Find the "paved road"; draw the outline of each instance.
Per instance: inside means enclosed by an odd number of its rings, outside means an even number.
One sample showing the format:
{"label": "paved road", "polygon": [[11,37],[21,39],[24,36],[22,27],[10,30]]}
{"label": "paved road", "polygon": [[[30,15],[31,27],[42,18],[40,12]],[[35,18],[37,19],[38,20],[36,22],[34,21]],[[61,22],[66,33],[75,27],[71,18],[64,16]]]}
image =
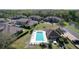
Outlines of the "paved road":
{"label": "paved road", "polygon": [[[67,28],[64,28],[71,33],[73,35],[78,38],[77,40],[79,40],[79,35],[78,33],[74,32],[71,30]],[[75,44],[78,48],[79,48],[79,44]]]}
{"label": "paved road", "polygon": [[79,33],[73,31],[67,28],[68,31],[73,35],[79,39]]}
{"label": "paved road", "polygon": [[73,35],[79,39],[79,34],[67,28],[64,28],[65,30]]}

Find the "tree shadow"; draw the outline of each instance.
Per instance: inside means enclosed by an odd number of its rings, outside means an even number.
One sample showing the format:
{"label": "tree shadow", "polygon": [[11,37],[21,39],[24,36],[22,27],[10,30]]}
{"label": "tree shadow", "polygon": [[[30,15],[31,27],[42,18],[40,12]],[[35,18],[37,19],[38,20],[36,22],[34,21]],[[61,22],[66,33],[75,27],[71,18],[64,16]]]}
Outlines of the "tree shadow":
{"label": "tree shadow", "polygon": [[40,46],[42,49],[47,48],[47,44],[43,43],[41,43]]}
{"label": "tree shadow", "polygon": [[71,41],[75,44],[78,44],[79,46],[79,40],[78,40]]}
{"label": "tree shadow", "polygon": [[52,43],[49,43],[48,46],[49,49],[52,49]]}

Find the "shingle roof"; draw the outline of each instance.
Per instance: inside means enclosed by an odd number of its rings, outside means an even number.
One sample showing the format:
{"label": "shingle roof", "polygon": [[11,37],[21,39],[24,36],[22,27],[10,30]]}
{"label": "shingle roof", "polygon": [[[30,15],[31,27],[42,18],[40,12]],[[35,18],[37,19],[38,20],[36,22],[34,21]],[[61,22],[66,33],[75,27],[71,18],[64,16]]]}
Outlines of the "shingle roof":
{"label": "shingle roof", "polygon": [[40,21],[42,17],[38,16],[31,16],[28,18],[32,18],[31,19],[36,21]]}
{"label": "shingle roof", "polygon": [[47,16],[44,20],[44,21],[53,22],[57,22],[61,20],[61,18],[52,16],[48,17]]}
{"label": "shingle roof", "polygon": [[38,21],[34,21],[32,20],[28,22],[27,25],[30,26],[31,26],[38,23]]}
{"label": "shingle roof", "polygon": [[22,30],[22,29],[14,26],[7,23],[3,25],[4,28],[3,33],[7,33],[11,35],[17,32],[18,31]]}
{"label": "shingle roof", "polygon": [[4,25],[2,24],[0,24],[0,30],[1,32],[4,28]]}
{"label": "shingle roof", "polygon": [[61,20],[61,18],[53,16],[49,16],[51,17],[47,17],[44,19],[50,19],[48,18],[59,20]]}

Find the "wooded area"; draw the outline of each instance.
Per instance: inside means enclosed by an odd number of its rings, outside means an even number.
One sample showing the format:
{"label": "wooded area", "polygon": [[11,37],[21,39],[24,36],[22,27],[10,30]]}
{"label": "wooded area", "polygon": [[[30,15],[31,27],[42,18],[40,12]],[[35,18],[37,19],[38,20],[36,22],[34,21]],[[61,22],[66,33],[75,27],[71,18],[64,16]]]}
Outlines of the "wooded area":
{"label": "wooded area", "polygon": [[57,16],[63,18],[68,21],[70,20],[68,19],[72,19],[74,21],[79,21],[78,18],[79,20],[79,10],[38,10],[40,9],[35,10],[31,10],[27,9],[29,10],[0,10],[0,18],[7,18],[15,16],[28,16],[26,17],[33,15],[38,15],[42,17],[51,16]]}

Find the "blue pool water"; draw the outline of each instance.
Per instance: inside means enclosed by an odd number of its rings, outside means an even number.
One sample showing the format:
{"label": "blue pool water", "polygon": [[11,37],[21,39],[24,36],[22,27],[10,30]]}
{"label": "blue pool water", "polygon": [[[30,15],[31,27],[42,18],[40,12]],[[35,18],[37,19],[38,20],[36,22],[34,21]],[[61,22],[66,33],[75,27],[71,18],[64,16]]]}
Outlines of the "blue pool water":
{"label": "blue pool water", "polygon": [[36,41],[44,41],[44,39],[43,32],[37,32],[36,35]]}

